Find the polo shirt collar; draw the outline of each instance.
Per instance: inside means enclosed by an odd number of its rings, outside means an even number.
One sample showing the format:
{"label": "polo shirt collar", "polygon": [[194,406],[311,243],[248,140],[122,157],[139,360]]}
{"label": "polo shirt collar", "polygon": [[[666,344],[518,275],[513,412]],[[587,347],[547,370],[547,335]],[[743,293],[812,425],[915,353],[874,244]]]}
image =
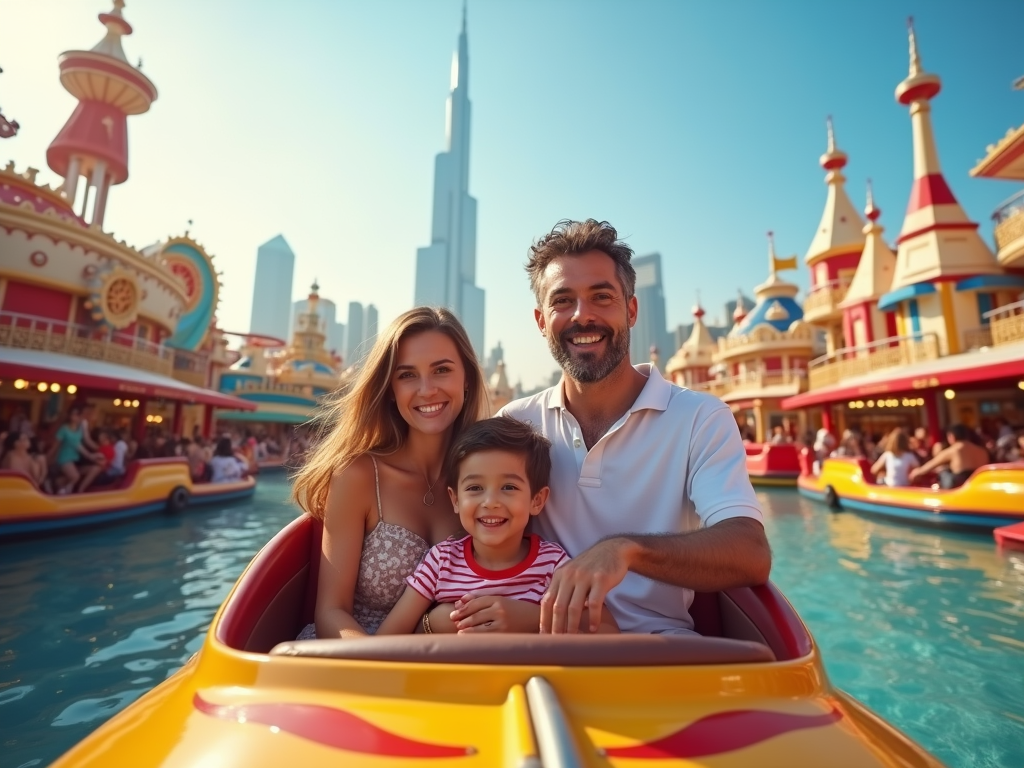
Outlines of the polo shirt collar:
{"label": "polo shirt collar", "polygon": [[[665,380],[658,369],[649,363],[634,365],[634,369],[646,377],[647,381],[640,393],[628,412],[633,413],[647,409],[665,411],[668,407],[672,391],[672,384]],[[564,409],[564,377],[558,384],[551,388],[547,404],[548,409]]]}

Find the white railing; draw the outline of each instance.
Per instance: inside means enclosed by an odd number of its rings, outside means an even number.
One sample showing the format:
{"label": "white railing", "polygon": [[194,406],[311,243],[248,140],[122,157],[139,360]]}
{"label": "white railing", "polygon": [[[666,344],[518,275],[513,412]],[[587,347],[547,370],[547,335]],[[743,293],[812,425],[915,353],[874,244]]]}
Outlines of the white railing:
{"label": "white railing", "polygon": [[927,360],[935,360],[940,356],[938,338],[935,333],[919,333],[908,336],[891,337],[860,346],[843,348],[833,353],[812,360],[809,365],[809,385],[812,390],[837,383],[848,378],[879,370]]}
{"label": "white railing", "polygon": [[750,391],[752,394],[767,387],[771,386],[796,383],[802,385],[807,377],[807,372],[801,369],[790,369],[770,371],[758,370],[724,378],[713,379],[693,386],[695,390],[706,391],[719,397],[739,391]]}
{"label": "white railing", "polygon": [[993,346],[1020,341],[1024,340],[1024,301],[1019,301],[984,313],[983,317],[989,321]]}
{"label": "white railing", "polygon": [[172,373],[174,349],[137,337],[108,329],[72,323],[14,312],[0,312],[0,347],[5,347],[35,350],[115,363],[168,375]]}

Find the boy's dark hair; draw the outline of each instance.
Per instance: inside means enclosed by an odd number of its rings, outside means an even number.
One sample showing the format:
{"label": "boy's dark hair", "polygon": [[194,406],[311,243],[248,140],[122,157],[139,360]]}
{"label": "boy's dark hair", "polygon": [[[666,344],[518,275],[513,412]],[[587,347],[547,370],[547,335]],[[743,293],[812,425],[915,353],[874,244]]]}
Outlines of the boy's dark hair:
{"label": "boy's dark hair", "polygon": [[550,450],[551,444],[549,440],[534,430],[530,425],[508,416],[499,416],[476,422],[463,430],[450,447],[447,459],[446,483],[449,488],[457,488],[461,463],[470,455],[489,450],[499,450],[524,456],[527,475],[531,495],[548,486],[551,466]]}

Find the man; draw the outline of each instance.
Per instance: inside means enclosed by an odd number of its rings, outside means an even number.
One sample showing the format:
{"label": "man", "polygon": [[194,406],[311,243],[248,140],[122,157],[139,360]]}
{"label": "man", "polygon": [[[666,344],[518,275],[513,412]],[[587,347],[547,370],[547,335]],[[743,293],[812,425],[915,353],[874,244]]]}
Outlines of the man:
{"label": "man", "polygon": [[693,630],[688,610],[694,592],[765,583],[772,562],[760,511],[745,469],[745,452],[730,409],[714,396],[683,389],[664,380],[654,366],[629,364],[629,335],[638,313],[631,249],[619,240],[611,224],[589,220],[583,222],[563,221],[531,248],[527,269],[537,301],[535,320],[563,374],[562,383],[535,396],[510,403],[501,412],[532,423],[552,442],[551,496],[545,513],[536,522],[537,533],[560,543],[574,559],[556,572],[541,605],[541,632],[575,633],[588,607],[586,631],[596,631],[606,602],[623,632],[686,633]]}
{"label": "man", "polygon": [[922,475],[932,472],[940,467],[948,466],[939,473],[941,489],[951,489],[961,486],[973,473],[976,469],[990,462],[990,457],[987,450],[974,442],[971,430],[963,424],[955,424],[947,429],[947,440],[950,444],[948,448],[941,450],[929,461],[910,472],[909,477],[911,481]]}

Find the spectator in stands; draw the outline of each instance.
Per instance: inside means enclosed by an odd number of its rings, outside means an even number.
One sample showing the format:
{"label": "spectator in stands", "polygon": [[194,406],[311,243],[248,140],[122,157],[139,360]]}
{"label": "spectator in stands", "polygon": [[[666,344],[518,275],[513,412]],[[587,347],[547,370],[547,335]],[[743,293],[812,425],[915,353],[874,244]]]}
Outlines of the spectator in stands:
{"label": "spectator in stands", "polygon": [[871,468],[871,474],[876,477],[884,472],[884,484],[891,487],[903,487],[911,485],[910,472],[919,466],[919,462],[916,456],[910,449],[910,442],[906,433],[901,428],[895,428],[888,436],[885,442],[884,451]]}

